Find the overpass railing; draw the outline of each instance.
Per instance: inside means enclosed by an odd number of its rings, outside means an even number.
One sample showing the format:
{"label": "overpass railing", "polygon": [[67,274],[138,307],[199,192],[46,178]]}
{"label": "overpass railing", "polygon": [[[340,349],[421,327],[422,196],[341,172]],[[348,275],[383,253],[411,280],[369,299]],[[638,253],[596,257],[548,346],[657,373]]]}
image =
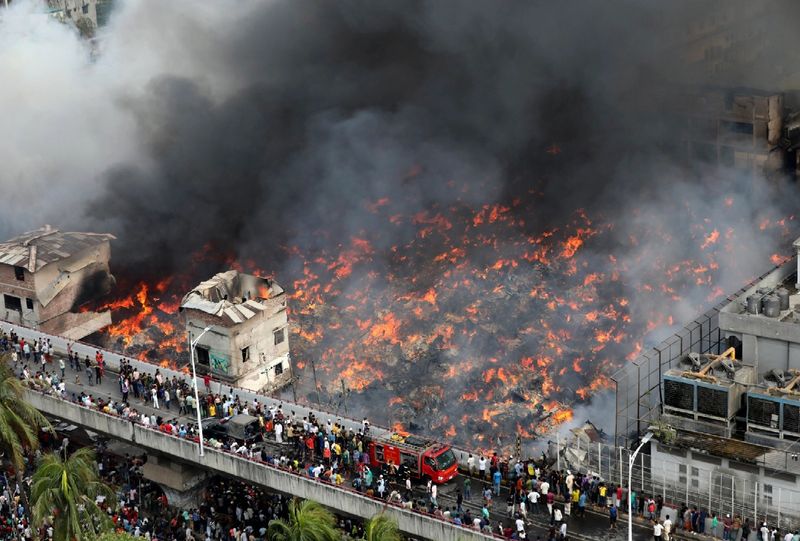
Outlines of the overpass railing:
{"label": "overpass railing", "polygon": [[385,511],[396,519],[401,530],[409,534],[429,539],[444,540],[472,540],[503,539],[499,536],[482,533],[467,526],[460,526],[450,521],[421,511],[408,509],[396,503],[369,496],[349,488],[310,478],[300,473],[254,458],[249,458],[221,449],[207,448],[203,457],[197,455],[197,438],[183,438],[127,420],[119,416],[106,413],[30,388],[25,391],[27,401],[41,411],[118,439],[132,442],[147,449],[230,476],[235,477],[270,488],[277,491],[316,501],[325,506],[366,519]]}

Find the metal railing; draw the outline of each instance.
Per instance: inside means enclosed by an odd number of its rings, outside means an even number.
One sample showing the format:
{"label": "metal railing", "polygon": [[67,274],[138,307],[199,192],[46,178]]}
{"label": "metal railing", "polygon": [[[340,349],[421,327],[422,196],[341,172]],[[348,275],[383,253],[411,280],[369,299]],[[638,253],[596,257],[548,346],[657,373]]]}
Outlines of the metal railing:
{"label": "metal railing", "polygon": [[[661,496],[665,506],[680,509],[684,504],[708,510],[709,516],[715,512],[719,517],[740,515],[742,519],[749,518],[752,524],[763,522],[777,526],[782,530],[800,528],[800,490],[781,486],[781,476],[786,477],[784,472],[771,472],[775,477],[760,475],[762,466],[768,470],[773,466],[771,462],[794,461],[792,452],[775,451],[786,456],[757,460],[751,466],[752,471],[733,473],[731,469],[698,462],[665,457],[662,452],[656,461],[648,454],[640,453],[633,468],[632,483],[633,490],[640,496]],[[630,453],[628,449],[599,443],[587,444],[578,440],[562,443],[560,461],[562,469],[569,469],[598,476],[609,484],[619,484],[627,489],[627,470]]]}

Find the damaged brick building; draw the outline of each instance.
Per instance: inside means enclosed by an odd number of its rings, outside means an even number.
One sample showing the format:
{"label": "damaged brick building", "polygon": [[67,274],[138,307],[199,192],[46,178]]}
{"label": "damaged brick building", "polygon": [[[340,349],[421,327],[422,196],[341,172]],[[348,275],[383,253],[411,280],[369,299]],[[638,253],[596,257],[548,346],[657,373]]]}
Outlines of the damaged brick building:
{"label": "damaged brick building", "polygon": [[115,237],[109,234],[74,232],[63,232],[48,226],[25,233],[0,244],[0,294],[2,298],[2,319],[75,340],[80,339],[110,324],[111,313],[79,310],[80,305],[93,297],[107,293],[115,283],[109,269],[110,243]]}
{"label": "damaged brick building", "polygon": [[191,337],[199,336],[205,327],[212,326],[211,330],[205,333],[196,347],[196,361],[200,372],[209,372],[216,378],[236,386],[256,391],[271,390],[284,386],[291,381],[291,369],[289,355],[287,306],[285,292],[278,284],[265,278],[230,270],[219,274],[197,286],[183,298],[180,309],[184,316],[186,328]]}

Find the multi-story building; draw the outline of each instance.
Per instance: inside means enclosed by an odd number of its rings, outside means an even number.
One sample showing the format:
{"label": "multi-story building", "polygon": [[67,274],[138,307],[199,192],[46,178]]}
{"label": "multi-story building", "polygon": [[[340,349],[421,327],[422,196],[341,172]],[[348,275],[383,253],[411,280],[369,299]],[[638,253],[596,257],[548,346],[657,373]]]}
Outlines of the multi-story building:
{"label": "multi-story building", "polygon": [[756,177],[792,169],[793,149],[788,149],[784,141],[784,120],[786,116],[783,94],[749,89],[710,87],[692,87],[684,88],[670,87],[662,96],[659,107],[668,112],[672,121],[679,123],[675,126],[679,139],[680,149],[689,162],[704,162],[747,171]]}
{"label": "multi-story building", "polygon": [[2,319],[77,340],[111,324],[110,312],[95,312],[82,308],[84,302],[108,292],[115,282],[109,270],[110,242],[115,236],[108,234],[65,232],[47,226],[24,234],[0,244],[0,294],[2,298]]}
{"label": "multi-story building", "polygon": [[190,336],[197,337],[205,328],[211,327],[200,339],[196,348],[196,360],[200,371],[211,373],[216,378],[234,385],[255,391],[270,390],[283,386],[291,381],[291,370],[289,354],[287,304],[285,292],[275,281],[230,270],[219,274],[197,286],[183,298],[180,309],[184,316],[186,328]]}
{"label": "multi-story building", "polygon": [[[43,10],[45,10],[54,17],[63,22],[70,22],[76,26],[84,37],[93,37],[98,24],[97,6],[98,0],[41,0]],[[8,6],[19,0],[0,0],[0,6]]]}
{"label": "multi-story building", "polygon": [[[774,269],[726,300],[717,310],[718,328],[708,333],[715,338],[689,354],[675,354],[664,357],[660,366],[661,382],[658,392],[661,402],[661,415],[648,411],[651,427],[658,432],[649,452],[649,477],[658,479],[663,490],[679,494],[680,499],[699,499],[698,505],[715,507],[717,512],[733,512],[761,520],[762,515],[784,527],[796,527],[800,522],[800,382],[800,259],[795,259]],[[794,245],[800,251],[800,238]]]}

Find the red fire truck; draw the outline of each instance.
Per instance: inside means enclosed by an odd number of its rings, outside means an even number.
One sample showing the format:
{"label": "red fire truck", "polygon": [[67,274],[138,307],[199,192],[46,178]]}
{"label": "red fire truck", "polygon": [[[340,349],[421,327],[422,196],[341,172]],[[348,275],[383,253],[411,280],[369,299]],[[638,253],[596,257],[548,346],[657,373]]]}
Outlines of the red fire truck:
{"label": "red fire truck", "polygon": [[385,465],[392,463],[402,470],[409,472],[413,478],[425,480],[430,479],[437,484],[446,483],[455,477],[458,472],[458,466],[454,453],[449,445],[414,436],[404,436],[394,433],[391,437],[385,438],[381,437],[373,438],[369,441],[368,450],[371,464]]}

